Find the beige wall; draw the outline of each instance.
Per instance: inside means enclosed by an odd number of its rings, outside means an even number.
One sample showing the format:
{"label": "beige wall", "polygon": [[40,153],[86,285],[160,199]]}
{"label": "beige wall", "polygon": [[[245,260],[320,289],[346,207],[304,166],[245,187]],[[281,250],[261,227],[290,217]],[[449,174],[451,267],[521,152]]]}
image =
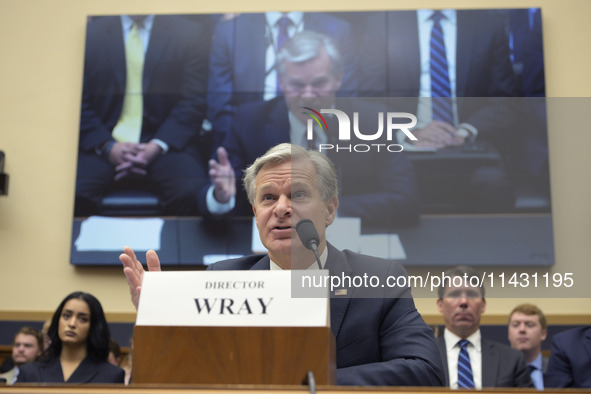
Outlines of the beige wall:
{"label": "beige wall", "polygon": [[[86,15],[98,14],[139,13],[195,13],[275,10],[277,1],[242,2],[238,1],[223,2],[135,0],[0,0],[0,147],[7,155],[5,172],[10,174],[10,195],[0,199],[0,319],[39,316],[53,310],[61,298],[71,291],[82,289],[97,295],[112,318],[129,319],[132,309],[125,280],[119,268],[75,268],[69,264],[70,244]],[[553,272],[575,272],[576,286],[587,286],[591,272],[589,261],[591,254],[591,156],[586,152],[591,146],[591,135],[583,117],[591,108],[579,99],[579,108],[549,108],[549,131],[556,259]],[[341,1],[323,1],[300,0],[281,2],[290,8],[305,10],[371,10],[443,7],[472,8],[476,6],[492,8],[542,6],[543,14],[547,93],[551,97],[587,97],[591,91],[591,80],[587,74],[591,60],[588,43],[591,38],[591,25],[588,20],[591,10],[591,2],[586,0],[490,1],[395,1],[391,0]],[[535,300],[549,315],[572,314],[590,314],[591,298],[569,300],[543,299]],[[488,314],[500,318],[521,299],[490,299]],[[427,315],[437,315],[433,299],[417,299],[420,311]]]}

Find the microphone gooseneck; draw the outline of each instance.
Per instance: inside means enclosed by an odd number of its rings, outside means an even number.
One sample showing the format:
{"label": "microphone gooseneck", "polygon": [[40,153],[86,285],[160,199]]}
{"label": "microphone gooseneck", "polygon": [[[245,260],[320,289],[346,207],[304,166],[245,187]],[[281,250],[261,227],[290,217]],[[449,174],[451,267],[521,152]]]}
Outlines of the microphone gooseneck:
{"label": "microphone gooseneck", "polygon": [[319,236],[317,231],[313,223],[310,219],[301,219],[296,225],[296,231],[303,245],[314,252],[319,269],[323,269],[322,268],[320,260],[317,249],[319,242]]}

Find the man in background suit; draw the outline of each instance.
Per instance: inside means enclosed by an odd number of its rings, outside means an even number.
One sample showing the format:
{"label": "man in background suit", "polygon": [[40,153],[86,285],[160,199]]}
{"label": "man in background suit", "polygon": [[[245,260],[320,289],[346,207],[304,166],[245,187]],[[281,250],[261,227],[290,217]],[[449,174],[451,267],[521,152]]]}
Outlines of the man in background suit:
{"label": "man in background suit", "polygon": [[325,13],[292,12],[247,13],[221,20],[216,26],[213,38],[210,59],[210,71],[208,89],[208,118],[212,124],[213,130],[218,135],[217,141],[221,142],[232,126],[233,114],[237,105],[251,101],[269,100],[281,94],[277,83],[276,56],[284,40],[292,37],[296,33],[306,30],[325,34],[333,39],[343,57],[344,70],[342,91],[346,96],[356,92],[357,84],[354,76],[356,61],[350,27],[347,22]]}
{"label": "man in background suit", "polygon": [[548,362],[548,358],[542,356],[542,342],[547,338],[547,321],[542,311],[536,306],[532,304],[522,304],[515,307],[509,315],[508,332],[508,338],[512,348],[521,351],[524,355],[530,372],[530,376],[535,387],[540,390],[544,389],[543,375],[546,371]]}
{"label": "man in background suit", "polygon": [[164,213],[171,215],[189,215],[198,213],[198,191],[205,179],[205,172],[197,147],[198,130],[205,115],[206,102],[207,58],[208,38],[199,24],[182,16],[149,15],[135,16],[136,15],[94,17],[88,21],[81,115],[75,215],[86,216],[99,213],[102,198],[114,183],[127,182],[152,186],[161,198]]}
{"label": "man in background suit", "polygon": [[586,326],[565,331],[555,335],[552,339],[552,346],[547,371],[544,377],[544,383],[546,388],[591,388],[591,326]]}
{"label": "man in background suit", "polygon": [[[246,169],[244,185],[255,216],[259,235],[269,253],[222,261],[209,266],[208,270],[250,270],[315,269],[317,263],[312,252],[304,247],[295,230],[296,223],[303,219],[310,219],[319,233],[318,253],[321,266],[329,270],[330,275],[364,276],[371,275],[384,280],[391,276],[407,276],[400,263],[338,250],[326,242],[325,230],[334,220],[338,206],[338,178],[330,160],[319,152],[284,143],[272,148]],[[341,385],[418,386],[441,386],[444,381],[440,358],[431,329],[425,323],[416,309],[408,287],[395,288],[387,286],[371,287],[346,287],[346,292],[332,292],[330,302],[331,330],[336,338],[337,372],[336,382]],[[120,257],[136,309],[139,301],[144,269],[131,249],[127,247]],[[160,271],[160,263],[154,250],[146,253],[147,264],[150,271]]]}
{"label": "man in background suit", "polygon": [[22,364],[35,361],[43,352],[43,334],[39,331],[31,327],[25,326],[18,331],[14,338],[12,349],[12,356],[11,358],[14,365],[10,370],[0,374],[0,379],[4,379],[8,385],[12,385],[17,379],[19,372],[19,368]]}
{"label": "man in background suit", "polygon": [[[310,142],[317,148],[323,144],[344,144],[337,139],[338,124],[335,117],[326,115],[328,131],[315,127],[313,140],[308,142],[306,121],[310,118],[305,108],[324,109],[336,108],[348,114],[351,120],[355,111],[359,113],[361,131],[374,132],[378,129],[378,112],[388,112],[378,105],[368,103],[359,99],[336,99],[335,96],[341,85],[344,71],[343,62],[337,49],[329,37],[317,33],[305,31],[297,34],[284,45],[278,56],[278,68],[280,82],[285,96],[271,100],[248,103],[239,106],[233,118],[234,127],[218,151],[218,161],[210,160],[210,175],[213,184],[202,195],[202,206],[207,206],[210,213],[218,214],[230,211],[235,215],[249,215],[251,210],[245,195],[235,186],[244,168],[272,146],[285,142],[306,146]],[[339,216],[360,217],[364,225],[392,226],[417,223],[418,215],[417,191],[413,168],[402,152],[388,152],[384,146],[380,152],[360,152],[332,149],[324,151],[336,166],[341,186],[341,200]],[[349,143],[362,142],[353,138]],[[388,143],[381,140],[370,142]]]}
{"label": "man in background suit", "polygon": [[522,353],[503,344],[482,338],[479,328],[481,315],[486,310],[486,301],[484,297],[484,287],[480,285],[480,278],[474,270],[465,266],[459,266],[445,272],[445,278],[438,292],[437,306],[445,321],[445,327],[444,334],[437,339],[446,375],[447,385],[453,389],[462,388],[507,387],[533,387]]}

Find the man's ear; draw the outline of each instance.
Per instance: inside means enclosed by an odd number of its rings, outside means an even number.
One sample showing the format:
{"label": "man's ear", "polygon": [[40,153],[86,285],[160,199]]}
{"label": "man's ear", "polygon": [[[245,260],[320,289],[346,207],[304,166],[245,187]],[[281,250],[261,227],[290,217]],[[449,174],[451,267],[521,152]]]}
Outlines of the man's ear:
{"label": "man's ear", "polygon": [[439,313],[443,313],[443,304],[442,306],[443,301],[442,298],[438,298],[436,302],[436,303]]}
{"label": "man's ear", "polygon": [[325,222],[325,225],[328,226],[332,224],[336,216],[336,212],[337,212],[339,204],[338,198],[339,197],[335,196],[325,201],[325,202],[327,209],[327,214]]}

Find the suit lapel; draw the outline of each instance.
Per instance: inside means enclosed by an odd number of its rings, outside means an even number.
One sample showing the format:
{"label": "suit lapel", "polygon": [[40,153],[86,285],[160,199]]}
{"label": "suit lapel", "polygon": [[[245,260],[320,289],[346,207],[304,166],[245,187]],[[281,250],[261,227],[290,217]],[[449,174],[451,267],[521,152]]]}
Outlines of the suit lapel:
{"label": "suit lapel", "polygon": [[52,361],[48,364],[42,364],[43,368],[42,377],[45,382],[64,382],[64,377],[59,358],[59,356]]}
{"label": "suit lapel", "polygon": [[[339,288],[329,295],[331,296],[330,306],[331,330],[336,338],[337,338],[352,295],[353,288]],[[344,254],[331,245],[327,243],[328,251],[328,258],[326,263],[326,267],[329,271],[331,276],[351,275],[352,271],[348,263]],[[346,294],[341,293],[346,290]],[[340,293],[341,295],[336,295]]]}
{"label": "suit lapel", "polygon": [[87,383],[91,382],[93,378],[96,374],[98,370],[95,362],[88,357],[86,357],[76,369],[70,377],[67,382],[70,383]]}
{"label": "suit lapel", "polygon": [[465,89],[470,70],[472,50],[473,46],[478,44],[474,42],[475,36],[472,32],[479,31],[479,26],[470,26],[471,20],[466,14],[459,10],[458,9],[457,14],[456,51],[456,97],[463,97],[465,94]]}
{"label": "suit lapel", "polygon": [[496,348],[495,348],[494,344],[484,339],[481,339],[482,365],[482,387],[496,387],[496,377],[498,373],[498,367],[501,360]]}
{"label": "suit lapel", "polygon": [[[235,52],[234,67],[238,69],[236,73],[242,75],[242,78],[236,78],[236,85],[234,89],[242,93],[253,93],[262,94],[260,91],[265,82],[265,62],[258,59],[265,59],[268,41],[273,39],[266,36],[266,20],[264,14],[243,14],[233,20],[234,26],[233,30],[235,34],[232,38],[235,43],[233,48]],[[258,61],[245,61],[245,59],[255,59]]]}
{"label": "suit lapel", "polygon": [[[416,11],[394,11],[389,13],[387,30],[389,33],[387,42],[388,44],[388,59],[387,70],[395,70],[398,76],[387,82],[388,87],[395,90],[398,97],[418,97],[419,92],[421,67],[420,62],[420,55],[418,31],[418,23]],[[398,59],[394,65],[393,59]],[[401,92],[400,90],[401,85],[403,87]]]}
{"label": "suit lapel", "polygon": [[281,143],[290,142],[290,128],[287,104],[283,98],[277,98],[268,102],[272,111],[268,112],[269,120],[264,122],[264,135],[265,141],[269,142],[270,147]]}
{"label": "suit lapel", "polygon": [[249,269],[251,270],[270,270],[270,259],[268,255],[267,255],[262,258]]}
{"label": "suit lapel", "polygon": [[584,348],[587,354],[587,359],[591,360],[591,328],[587,328],[584,333],[584,336],[586,339],[583,344],[583,348]]}
{"label": "suit lapel", "polygon": [[143,90],[145,93],[148,89],[155,65],[158,64],[163,56],[163,53],[168,44],[170,46],[170,37],[173,35],[166,33],[170,28],[170,19],[160,16],[155,16],[145,57],[143,73]]}
{"label": "suit lapel", "polygon": [[443,367],[445,374],[445,385],[449,387],[450,378],[449,377],[449,371],[448,364],[446,347],[446,343],[444,338],[442,334],[441,336],[437,338],[437,343],[442,361]]}
{"label": "suit lapel", "polygon": [[[543,355],[542,360],[542,373],[544,374],[546,373],[549,359],[548,357],[544,357]],[[591,357],[591,352],[590,355]]]}
{"label": "suit lapel", "polygon": [[[413,39],[405,39],[399,40],[394,37],[390,37],[390,42],[400,41],[401,43],[400,53],[404,55],[407,60],[406,65],[409,78],[413,86],[420,86],[420,80],[421,69],[420,60],[420,52],[418,43],[418,22],[416,12],[412,11],[409,11],[409,15],[403,19],[402,27],[402,30],[398,30],[400,37],[411,35]],[[388,67],[395,70],[398,65],[394,64],[389,64]],[[416,92],[416,96],[418,96],[418,89]]]}
{"label": "suit lapel", "polygon": [[[105,35],[103,38],[103,42],[106,47],[106,50],[117,81],[119,84],[122,91],[125,91],[126,74],[125,51],[121,18],[117,16],[115,17],[110,17],[109,25]],[[90,47],[85,50],[92,50]]]}

